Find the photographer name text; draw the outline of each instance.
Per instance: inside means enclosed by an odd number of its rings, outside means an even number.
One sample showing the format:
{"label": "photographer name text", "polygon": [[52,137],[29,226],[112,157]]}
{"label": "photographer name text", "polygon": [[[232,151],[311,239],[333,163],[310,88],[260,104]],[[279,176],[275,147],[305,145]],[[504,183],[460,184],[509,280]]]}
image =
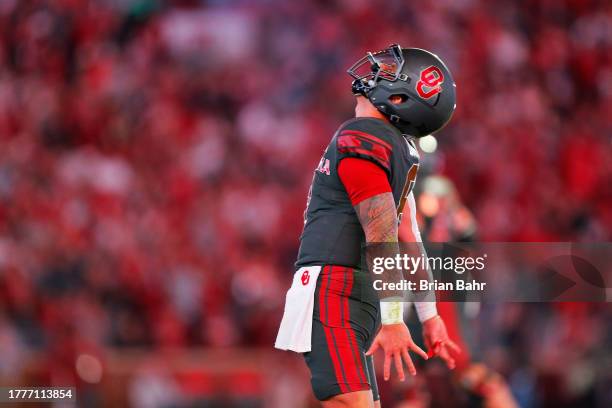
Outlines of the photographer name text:
{"label": "photographer name text", "polygon": [[394,291],[400,290],[405,291],[481,291],[485,290],[486,282],[479,282],[475,280],[456,280],[452,282],[440,282],[436,280],[431,281],[426,279],[422,279],[416,282],[403,279],[398,282],[384,282],[381,280],[377,280],[373,281],[373,286],[376,291],[385,291],[389,290]]}

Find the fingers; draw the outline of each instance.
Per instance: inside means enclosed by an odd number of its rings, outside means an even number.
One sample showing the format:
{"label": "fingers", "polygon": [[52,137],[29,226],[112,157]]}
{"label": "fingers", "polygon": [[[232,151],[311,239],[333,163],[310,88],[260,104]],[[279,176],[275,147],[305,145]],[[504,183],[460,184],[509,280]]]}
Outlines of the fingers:
{"label": "fingers", "polygon": [[384,378],[386,382],[390,377],[391,358],[393,358],[396,372],[400,381],[404,381],[405,377],[404,370],[402,362],[402,357],[408,369],[408,371],[412,376],[416,375],[416,369],[412,361],[408,352],[408,347],[401,349],[401,356],[399,351],[385,354],[384,373]]}
{"label": "fingers", "polygon": [[416,369],[412,361],[408,352],[407,348],[403,348],[405,349],[402,349],[402,354],[404,361],[408,368],[409,373],[414,376],[415,374],[416,376]]}
{"label": "fingers", "polygon": [[377,340],[375,340],[366,353],[366,356],[369,356],[374,354],[374,353],[380,346]]}
{"label": "fingers", "polygon": [[428,336],[424,336],[424,344],[427,350],[432,350],[435,345],[434,343],[432,346],[432,343],[429,337]]}
{"label": "fingers", "polygon": [[431,357],[437,355],[445,362],[449,369],[455,369],[455,361],[448,349],[446,347],[448,346],[456,351],[460,350],[456,344],[449,340],[448,340],[444,342],[439,341],[435,342],[433,346],[429,351],[428,356]]}
{"label": "fingers", "polygon": [[[391,360],[393,360],[398,377],[401,381],[405,381],[405,376],[402,361],[402,357],[408,369],[408,372],[412,375],[416,375],[416,369],[414,363],[413,363],[408,351],[411,350],[425,359],[428,358],[427,354],[413,342],[412,343],[400,350],[392,352],[385,352],[384,367],[383,365],[384,380],[388,381],[390,377],[391,365]],[[373,347],[365,354],[369,355],[380,346]],[[453,359],[447,353],[448,358]],[[453,367],[454,365],[454,359],[453,361]]]}
{"label": "fingers", "polygon": [[427,346],[428,352],[428,358],[431,358],[435,356],[438,352],[439,347],[441,342],[440,341],[436,341],[436,342]]}
{"label": "fingers", "polygon": [[391,356],[391,354],[389,353],[385,353],[384,364],[384,370],[383,368],[384,376],[384,380],[387,381],[389,380],[390,376]]}
{"label": "fingers", "polygon": [[438,354],[441,359],[445,362],[449,369],[451,369],[451,370],[455,368],[455,361],[451,356],[444,344],[440,348],[440,350]]}
{"label": "fingers", "polygon": [[396,353],[393,354],[396,372],[398,373],[398,377],[400,381],[404,381],[405,377],[403,368],[401,360],[400,354],[396,352]]}
{"label": "fingers", "polygon": [[459,354],[461,351],[460,347],[454,342],[452,340],[448,339],[447,341],[446,339],[445,345],[448,346],[454,351]]}
{"label": "fingers", "polygon": [[413,342],[410,342],[412,343],[408,345],[409,349],[421,356],[423,359],[427,360],[428,358],[428,354],[424,351],[417,345]]}

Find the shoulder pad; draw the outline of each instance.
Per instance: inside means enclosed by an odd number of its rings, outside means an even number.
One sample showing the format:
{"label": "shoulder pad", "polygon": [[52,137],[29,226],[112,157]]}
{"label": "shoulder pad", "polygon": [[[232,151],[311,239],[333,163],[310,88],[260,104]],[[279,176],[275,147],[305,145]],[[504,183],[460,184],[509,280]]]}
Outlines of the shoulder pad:
{"label": "shoulder pad", "polygon": [[358,118],[358,119],[347,122],[338,130],[337,137],[337,148],[341,159],[345,157],[360,157],[374,162],[390,173],[391,171],[391,155],[398,136],[391,126],[386,124],[381,120],[366,118]]}

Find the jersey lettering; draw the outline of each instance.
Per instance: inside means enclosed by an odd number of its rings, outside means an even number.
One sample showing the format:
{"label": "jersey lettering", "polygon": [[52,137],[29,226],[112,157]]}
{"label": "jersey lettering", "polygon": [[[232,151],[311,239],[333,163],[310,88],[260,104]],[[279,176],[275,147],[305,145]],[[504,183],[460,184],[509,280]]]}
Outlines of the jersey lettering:
{"label": "jersey lettering", "polygon": [[329,176],[330,174],[330,160],[325,158],[326,157],[322,157],[316,169],[316,171],[325,174]]}

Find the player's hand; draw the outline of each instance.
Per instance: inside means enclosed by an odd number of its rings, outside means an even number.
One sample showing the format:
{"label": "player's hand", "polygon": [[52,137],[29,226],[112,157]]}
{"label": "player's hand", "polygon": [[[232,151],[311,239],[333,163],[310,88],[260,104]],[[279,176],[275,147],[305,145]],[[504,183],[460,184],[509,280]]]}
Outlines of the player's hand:
{"label": "player's hand", "polygon": [[390,378],[391,360],[393,360],[398,376],[401,381],[405,379],[402,361],[402,357],[411,375],[416,375],[416,369],[408,352],[412,351],[422,356],[425,360],[428,358],[426,353],[419,347],[414,342],[407,327],[403,322],[397,324],[383,325],[374,340],[366,355],[372,355],[379,347],[385,352],[384,367],[384,378],[386,382]]}
{"label": "player's hand", "polygon": [[452,355],[451,350],[456,353],[460,353],[461,351],[459,347],[449,338],[444,322],[440,316],[437,315],[423,322],[423,334],[425,346],[428,348],[428,357],[438,356],[445,362],[449,369],[455,369],[455,361]]}

